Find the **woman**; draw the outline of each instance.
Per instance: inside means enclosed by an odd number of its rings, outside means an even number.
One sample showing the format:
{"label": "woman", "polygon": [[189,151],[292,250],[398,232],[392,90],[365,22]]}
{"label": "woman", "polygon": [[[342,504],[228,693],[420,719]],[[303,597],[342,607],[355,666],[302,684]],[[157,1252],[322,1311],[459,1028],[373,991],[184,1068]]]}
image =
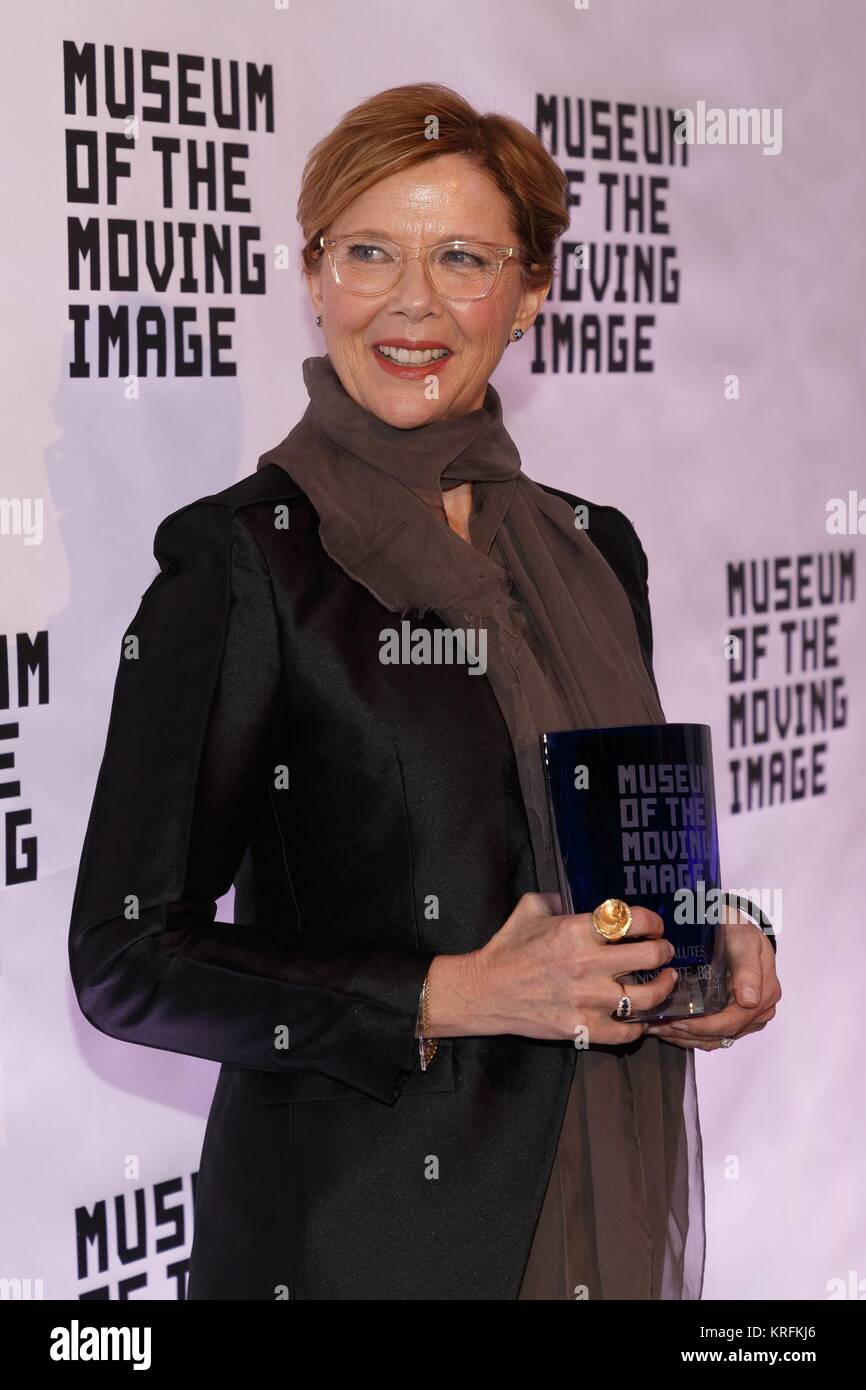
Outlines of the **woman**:
{"label": "woman", "polygon": [[[703,1266],[702,1178],[692,1052],[765,1026],[779,997],[771,942],[746,919],[725,928],[736,998],[721,1015],[653,1031],[616,1017],[621,974],[662,967],[652,982],[628,988],[635,1009],[664,1000],[673,980],[659,916],[635,906],[633,932],[612,951],[588,916],[560,916],[536,739],[542,728],[664,721],[652,672],[646,557],[632,525],[616,508],[588,504],[589,526],[575,528],[576,497],[526,479],[489,378],[507,346],[529,330],[550,285],[556,241],[568,225],[565,177],[535,137],[510,118],[480,115],[449,88],[421,84],[384,91],[348,113],[309,156],[299,202],[305,270],[327,352],[303,363],[310,404],[298,425],[237,485],[179,508],[159,525],[154,548],[161,566],[127,633],[72,913],[70,959],[78,1001],[89,1021],[111,1036],[222,1062],[200,1159],[189,1298],[336,1299],[699,1298]],[[214,922],[215,902],[236,882],[236,924]]]}

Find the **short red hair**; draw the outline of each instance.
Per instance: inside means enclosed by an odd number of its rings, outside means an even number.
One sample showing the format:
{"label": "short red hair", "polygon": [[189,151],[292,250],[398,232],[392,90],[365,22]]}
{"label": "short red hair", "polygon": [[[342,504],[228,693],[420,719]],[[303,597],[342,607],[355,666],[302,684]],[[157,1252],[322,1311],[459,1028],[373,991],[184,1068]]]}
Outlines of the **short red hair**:
{"label": "short red hair", "polygon": [[[542,288],[553,277],[556,242],[569,225],[566,177],[537,136],[517,120],[497,113],[480,114],[455,90],[437,83],[416,83],[383,90],[346,112],[338,124],[311,150],[304,169],[296,213],[304,235],[303,270],[314,271],[322,252],[317,239],[348,204],[381,179],[444,154],[461,154],[471,158],[491,176],[508,203],[513,230],[528,260],[520,267],[529,287]],[[438,121],[437,138],[427,138],[431,116]]]}

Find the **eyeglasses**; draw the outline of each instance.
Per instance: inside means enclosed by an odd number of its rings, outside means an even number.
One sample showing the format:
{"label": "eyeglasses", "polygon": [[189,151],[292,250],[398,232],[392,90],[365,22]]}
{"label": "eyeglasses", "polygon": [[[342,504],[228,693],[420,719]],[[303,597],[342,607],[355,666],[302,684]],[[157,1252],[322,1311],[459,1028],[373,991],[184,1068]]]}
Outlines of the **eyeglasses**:
{"label": "eyeglasses", "polygon": [[525,260],[519,248],[499,246],[495,244],[454,240],[427,247],[406,247],[384,239],[347,234],[336,238],[319,237],[319,245],[327,251],[335,282],[345,291],[360,295],[378,295],[389,291],[398,281],[405,264],[404,252],[416,253],[422,261],[428,280],[435,292],[442,298],[459,301],[483,299],[496,289],[503,264],[510,258]]}

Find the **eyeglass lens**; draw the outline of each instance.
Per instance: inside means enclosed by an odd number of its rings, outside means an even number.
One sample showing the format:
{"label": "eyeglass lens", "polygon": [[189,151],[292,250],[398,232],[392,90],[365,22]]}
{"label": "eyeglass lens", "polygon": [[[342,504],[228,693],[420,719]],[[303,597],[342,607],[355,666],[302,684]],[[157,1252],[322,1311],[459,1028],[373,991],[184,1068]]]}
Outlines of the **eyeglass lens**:
{"label": "eyeglass lens", "polygon": [[[497,279],[499,263],[497,255],[488,247],[474,243],[463,242],[446,244],[434,249],[428,260],[430,278],[436,292],[447,298],[464,299],[483,297],[491,291]],[[387,291],[397,280],[401,266],[401,250],[394,243],[368,238],[361,239],[347,237],[338,239],[332,253],[338,282],[346,289],[359,293],[377,294]]]}

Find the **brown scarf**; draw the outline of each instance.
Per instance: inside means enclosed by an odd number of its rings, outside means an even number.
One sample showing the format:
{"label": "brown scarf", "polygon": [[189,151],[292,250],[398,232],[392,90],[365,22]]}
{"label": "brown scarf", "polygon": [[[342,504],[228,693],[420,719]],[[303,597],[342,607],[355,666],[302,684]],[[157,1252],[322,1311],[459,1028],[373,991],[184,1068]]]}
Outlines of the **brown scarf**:
{"label": "brown scarf", "polygon": [[[308,495],[320,519],[319,535],[327,554],[389,610],[403,614],[435,610],[451,629],[484,628],[487,633],[487,675],[511,736],[529,824],[539,891],[558,891],[538,734],[555,729],[667,722],[643,661],[631,606],[618,578],[563,499],[550,494],[522,474],[520,456],[502,421],[500,397],[489,383],[482,408],[411,429],[393,428],[350,397],[327,355],[305,359],[302,370],[311,402],[300,421],[277,447],[260,456],[258,467],[279,463]],[[578,1100],[569,1149],[583,1175],[572,1191],[572,1228],[581,1227],[581,1270],[568,1264],[564,1274],[602,1298],[699,1298],[703,1261],[703,1193],[693,1054],[648,1037],[631,1046],[597,1047],[580,1052],[569,1114]],[[469,545],[448,526],[440,489],[467,481],[474,485]],[[687,1243],[690,1199],[695,1208]],[[552,1178],[565,1187],[557,1165]]]}

